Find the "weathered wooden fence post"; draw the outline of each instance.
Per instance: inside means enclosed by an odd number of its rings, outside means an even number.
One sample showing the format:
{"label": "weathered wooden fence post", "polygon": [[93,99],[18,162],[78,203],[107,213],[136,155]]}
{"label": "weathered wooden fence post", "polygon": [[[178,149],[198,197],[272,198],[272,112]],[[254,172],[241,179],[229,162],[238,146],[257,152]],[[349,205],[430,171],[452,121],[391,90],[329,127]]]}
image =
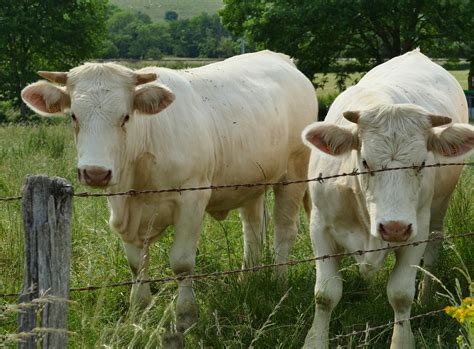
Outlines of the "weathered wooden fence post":
{"label": "weathered wooden fence post", "polygon": [[[71,246],[71,225],[73,188],[65,179],[55,177],[51,180],[45,176],[27,176],[22,198],[23,217],[25,236],[25,266],[20,303],[35,305],[26,307],[24,312],[19,314],[19,331],[26,333],[24,342],[19,344],[19,348],[37,348],[37,341],[39,337],[30,333],[38,333],[42,339],[42,348],[67,348],[67,306],[70,272]],[[37,318],[41,320],[37,325]]]}

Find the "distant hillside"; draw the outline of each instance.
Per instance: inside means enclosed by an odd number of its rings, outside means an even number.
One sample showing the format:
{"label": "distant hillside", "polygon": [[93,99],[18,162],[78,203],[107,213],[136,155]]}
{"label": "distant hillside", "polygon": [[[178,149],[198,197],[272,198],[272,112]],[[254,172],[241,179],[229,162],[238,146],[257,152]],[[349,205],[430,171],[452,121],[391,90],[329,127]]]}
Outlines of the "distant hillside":
{"label": "distant hillside", "polygon": [[184,19],[193,17],[203,12],[206,12],[212,14],[217,12],[223,5],[223,0],[111,0],[108,2],[130,11],[140,11],[150,16],[155,21],[164,21],[164,16],[167,11],[172,10],[178,13],[178,19]]}

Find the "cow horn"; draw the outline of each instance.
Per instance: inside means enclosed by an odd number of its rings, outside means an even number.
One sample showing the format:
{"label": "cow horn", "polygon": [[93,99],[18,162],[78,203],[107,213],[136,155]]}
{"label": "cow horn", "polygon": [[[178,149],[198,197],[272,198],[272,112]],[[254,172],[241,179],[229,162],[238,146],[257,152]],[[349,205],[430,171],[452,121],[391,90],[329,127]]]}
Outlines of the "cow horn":
{"label": "cow horn", "polygon": [[67,73],[63,72],[56,72],[42,71],[38,71],[37,74],[46,79],[52,82],[54,82],[60,84],[65,85],[67,81]]}
{"label": "cow horn", "polygon": [[137,73],[136,76],[136,85],[139,85],[151,82],[156,80],[158,76],[154,73]]}
{"label": "cow horn", "polygon": [[432,127],[435,127],[444,125],[448,124],[452,122],[452,119],[448,117],[436,115],[428,115]]}
{"label": "cow horn", "polygon": [[356,124],[358,123],[360,116],[360,112],[358,111],[345,111],[347,112],[343,112],[343,117],[347,120]]}

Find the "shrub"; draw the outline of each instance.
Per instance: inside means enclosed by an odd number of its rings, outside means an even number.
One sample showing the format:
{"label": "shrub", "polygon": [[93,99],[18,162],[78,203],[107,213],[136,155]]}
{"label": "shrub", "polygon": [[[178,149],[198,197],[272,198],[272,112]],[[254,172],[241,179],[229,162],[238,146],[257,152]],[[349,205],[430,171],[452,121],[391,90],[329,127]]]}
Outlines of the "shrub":
{"label": "shrub", "polygon": [[335,94],[328,94],[320,96],[317,96],[318,100],[318,121],[323,121],[325,118],[331,105],[337,96],[337,94],[333,93]]}

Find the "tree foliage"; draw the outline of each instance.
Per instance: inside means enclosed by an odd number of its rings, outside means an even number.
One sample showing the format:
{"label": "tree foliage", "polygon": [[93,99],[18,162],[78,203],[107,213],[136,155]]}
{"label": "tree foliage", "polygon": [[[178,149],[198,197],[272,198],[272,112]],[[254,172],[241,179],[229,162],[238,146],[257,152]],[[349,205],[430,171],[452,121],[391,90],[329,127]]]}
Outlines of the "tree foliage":
{"label": "tree foliage", "polygon": [[178,20],[178,13],[176,11],[168,10],[170,11],[166,11],[165,16],[165,20],[169,21],[173,21]]}
{"label": "tree foliage", "polygon": [[[27,83],[37,79],[36,70],[65,70],[88,58],[95,56],[104,38],[105,28],[106,0],[77,0],[71,1],[35,0],[0,0],[0,93],[2,98],[11,100],[17,105],[21,104],[20,94],[21,90]],[[21,115],[25,115],[26,110],[23,106]]]}
{"label": "tree foliage", "polygon": [[[452,22],[459,21],[461,15],[472,23],[473,11],[467,12],[467,7],[472,6],[473,0],[285,0],[224,0],[225,7],[220,12],[225,26],[235,35],[245,35],[261,47],[265,47],[290,54],[298,60],[299,68],[311,79],[316,72],[334,71],[344,73],[356,70],[363,71],[390,58],[397,56],[418,47],[423,51],[435,55],[442,42],[451,47],[453,42],[464,42],[463,47],[471,45],[474,37],[450,30]],[[337,62],[341,58],[356,58],[355,64],[342,66]]]}
{"label": "tree foliage", "polygon": [[139,12],[133,13],[112,6],[107,23],[108,29],[108,39],[103,45],[102,58],[158,59],[163,55],[171,55],[181,57],[206,57],[210,58],[227,57],[236,53],[238,45],[231,37],[228,31],[223,27],[217,14],[211,15],[204,13],[191,19],[179,20],[172,20],[165,23],[152,23],[148,16]]}

